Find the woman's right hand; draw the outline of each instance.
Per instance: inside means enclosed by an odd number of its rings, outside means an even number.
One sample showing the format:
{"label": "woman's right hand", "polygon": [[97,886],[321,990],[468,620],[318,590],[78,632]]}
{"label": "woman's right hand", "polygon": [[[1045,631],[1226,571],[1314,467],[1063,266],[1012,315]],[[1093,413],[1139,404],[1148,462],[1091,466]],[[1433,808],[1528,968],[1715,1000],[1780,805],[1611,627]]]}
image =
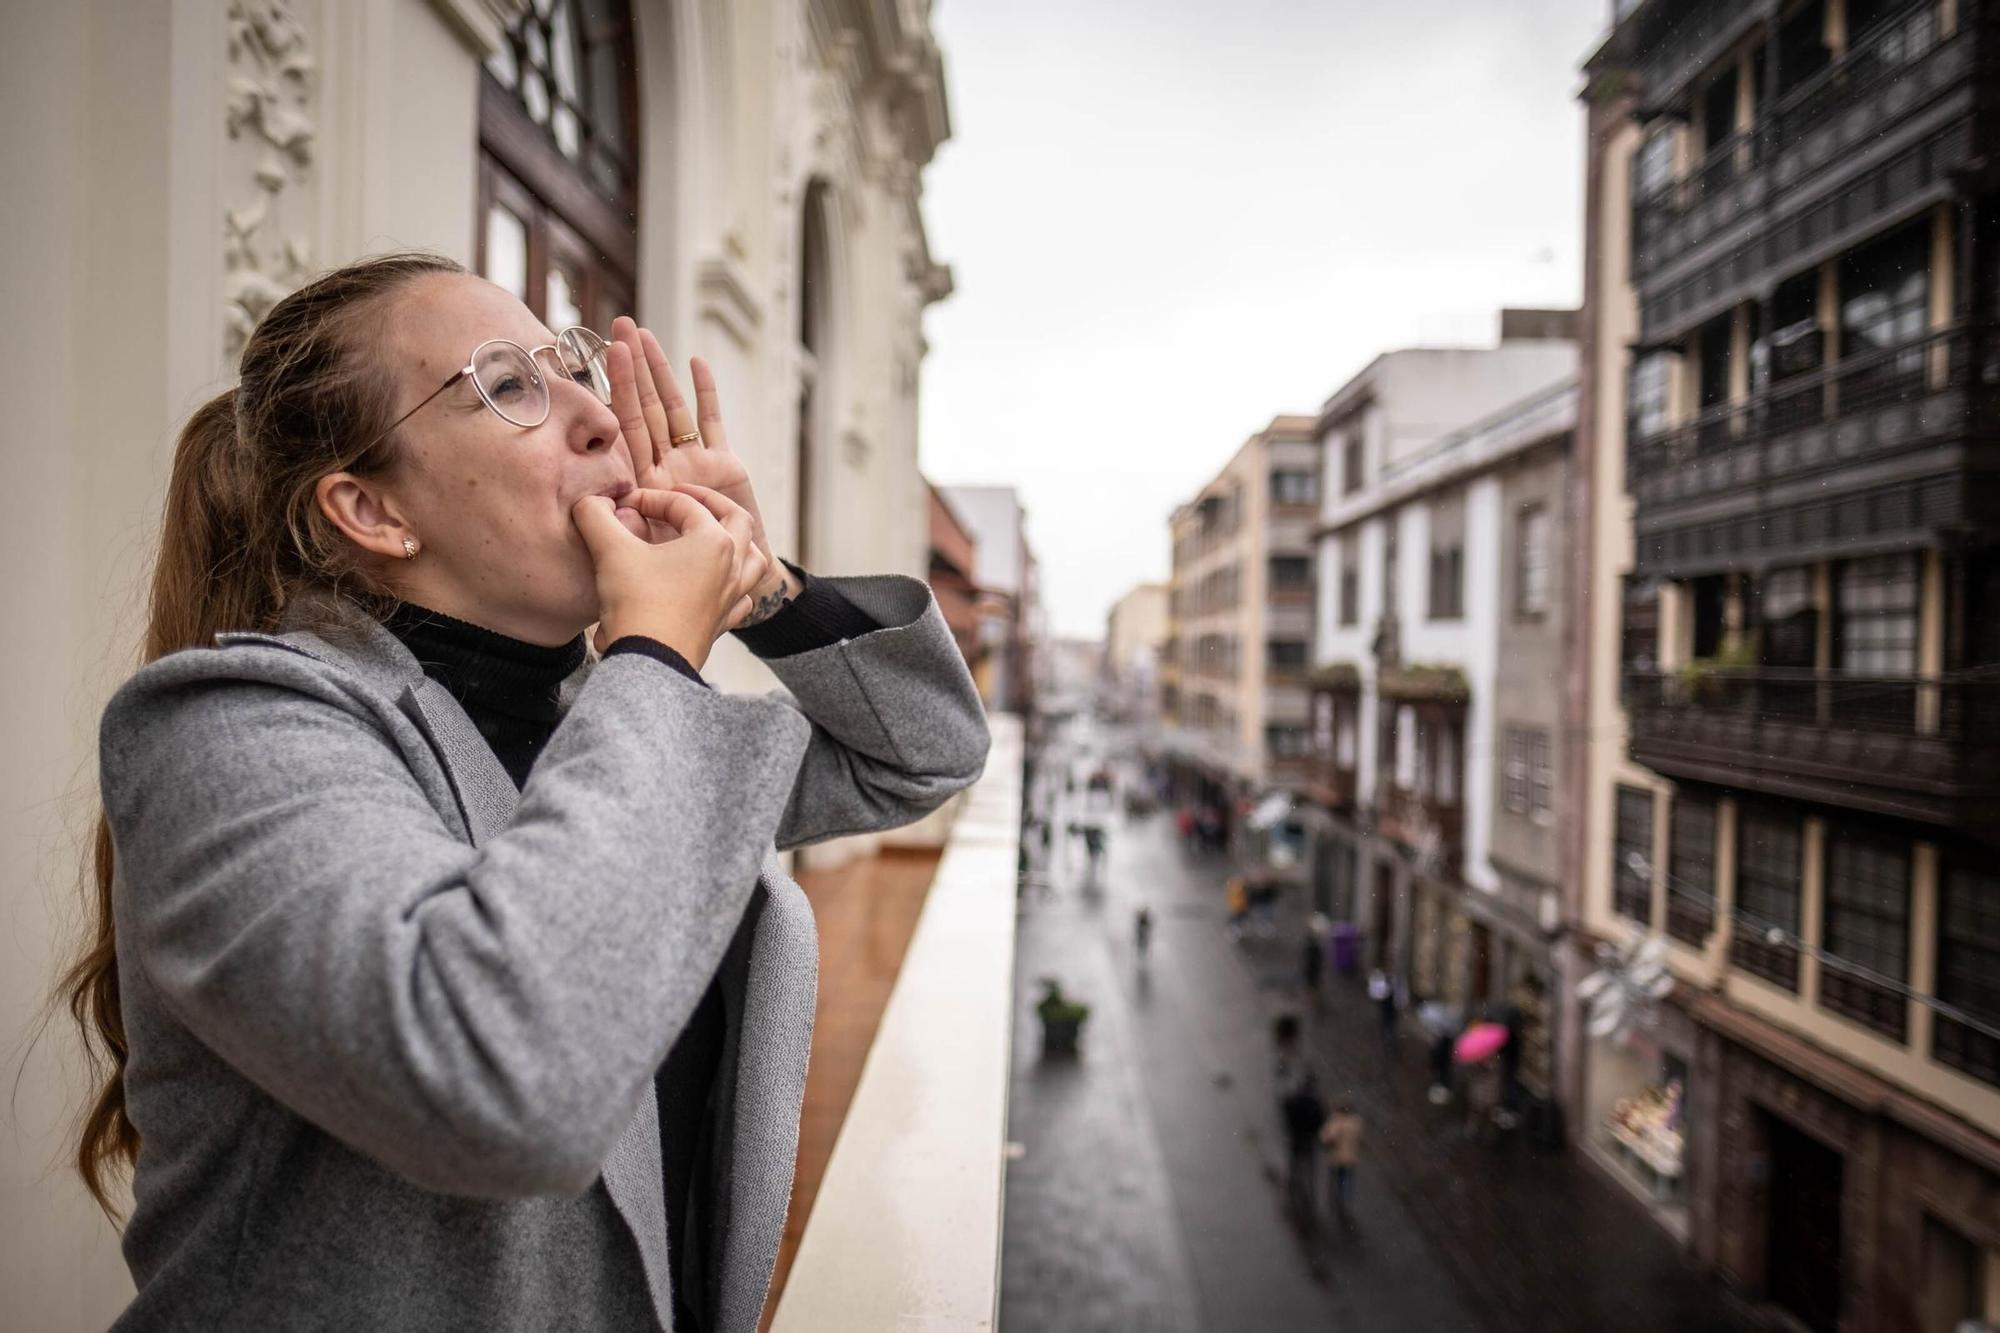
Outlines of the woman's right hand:
{"label": "woman's right hand", "polygon": [[766,559],[755,544],[755,522],[742,508],[712,489],[685,484],[672,490],[634,490],[621,503],[637,510],[664,539],[653,542],[635,535],[615,516],[616,506],[607,496],[586,496],[573,507],[572,516],[594,563],[600,614],[596,643],[600,650],[625,637],[639,634],[668,645],[699,671],[716,640],[742,620],[753,608],[749,593],[766,577]]}

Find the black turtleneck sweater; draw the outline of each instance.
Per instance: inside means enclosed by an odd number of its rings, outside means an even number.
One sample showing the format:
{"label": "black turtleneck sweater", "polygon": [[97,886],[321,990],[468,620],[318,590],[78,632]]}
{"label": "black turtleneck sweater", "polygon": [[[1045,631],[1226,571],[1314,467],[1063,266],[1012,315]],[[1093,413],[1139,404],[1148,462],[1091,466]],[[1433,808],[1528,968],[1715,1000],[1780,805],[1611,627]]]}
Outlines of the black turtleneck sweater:
{"label": "black turtleneck sweater", "polygon": [[[427,675],[447,688],[464,709],[516,785],[522,787],[561,718],[560,685],[583,664],[586,651],[583,635],[556,648],[530,644],[406,602],[390,613],[385,625],[414,655]],[[685,1234],[713,1215],[706,1189],[709,1143],[703,1131],[726,1036],[726,1016],[719,984],[712,979],[688,1023],[676,1040],[655,1080],[661,1127],[663,1174],[676,1330],[700,1333],[710,1326],[704,1292],[684,1280],[682,1257],[693,1248],[706,1253],[709,1240]],[[779,658],[856,637],[882,627],[834,589],[794,568],[805,592],[769,620],[737,635],[760,658]],[[630,653],[647,656],[701,684],[707,684],[681,654],[657,640],[632,635],[611,645],[605,656]]]}

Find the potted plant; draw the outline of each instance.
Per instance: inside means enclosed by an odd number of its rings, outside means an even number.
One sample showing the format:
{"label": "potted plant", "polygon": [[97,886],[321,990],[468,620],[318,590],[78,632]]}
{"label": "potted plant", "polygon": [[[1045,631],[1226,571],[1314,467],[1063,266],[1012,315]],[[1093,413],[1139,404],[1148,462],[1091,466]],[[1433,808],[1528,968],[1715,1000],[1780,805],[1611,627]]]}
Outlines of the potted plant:
{"label": "potted plant", "polygon": [[1058,980],[1049,975],[1040,979],[1042,994],[1037,1006],[1037,1012],[1042,1024],[1042,1050],[1044,1056],[1059,1055],[1076,1055],[1081,1026],[1089,1014],[1089,1007],[1066,997]]}

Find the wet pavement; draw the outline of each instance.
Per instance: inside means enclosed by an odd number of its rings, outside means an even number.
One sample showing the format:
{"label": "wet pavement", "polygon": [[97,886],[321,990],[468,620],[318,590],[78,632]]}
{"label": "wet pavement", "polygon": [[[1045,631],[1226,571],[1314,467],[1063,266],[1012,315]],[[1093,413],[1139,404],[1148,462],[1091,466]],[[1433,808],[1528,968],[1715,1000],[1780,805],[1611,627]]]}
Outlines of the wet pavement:
{"label": "wet pavement", "polygon": [[[1222,903],[1223,862],[1187,862],[1165,813],[1137,821],[1107,813],[1108,852],[1096,885],[1088,883],[1080,840],[1065,848],[1064,826],[1086,809],[1082,786],[1058,807],[1053,862],[1022,895],[1017,946],[1015,1050],[1008,1136],[1020,1147],[1008,1171],[1001,1296],[1001,1333],[1096,1333],[1100,1330],[1630,1330],[1753,1327],[1626,1195],[1571,1156],[1466,1142],[1455,1107],[1440,1111],[1425,1102],[1422,1054],[1412,1038],[1389,1065],[1358,981],[1333,977],[1318,1012],[1296,992],[1297,904],[1271,939],[1229,940]],[[1269,1021],[1281,1012],[1301,1012],[1324,1090],[1352,1093],[1368,1125],[1352,1232],[1324,1222],[1308,1236],[1289,1223],[1282,1202],[1282,1143],[1271,1079]],[[1078,1058],[1043,1060],[1034,1005],[1047,974],[1092,1008]],[[1138,957],[1131,920],[1143,902],[1156,921],[1148,958]]]}

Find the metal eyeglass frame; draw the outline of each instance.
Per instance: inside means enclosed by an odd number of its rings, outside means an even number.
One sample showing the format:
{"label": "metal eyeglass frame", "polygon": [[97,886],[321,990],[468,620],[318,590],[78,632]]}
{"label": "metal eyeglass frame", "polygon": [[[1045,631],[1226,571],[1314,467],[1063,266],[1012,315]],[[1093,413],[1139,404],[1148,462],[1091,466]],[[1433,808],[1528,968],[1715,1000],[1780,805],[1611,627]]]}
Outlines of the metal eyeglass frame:
{"label": "metal eyeglass frame", "polygon": [[[537,376],[545,386],[547,378],[541,368],[540,354],[553,351],[567,378],[574,374],[564,359],[564,341],[568,340],[577,346],[581,369],[587,371],[606,356],[609,344],[592,330],[582,326],[569,326],[557,333],[555,342],[528,349],[506,338],[489,339],[474,347],[466,365],[456,371],[432,392],[374,437],[364,449],[371,449],[432,401],[464,379],[470,379],[483,404],[498,417],[509,424],[524,429],[531,429],[544,423],[552,410],[553,393],[545,393],[543,414],[533,422],[518,421],[494,403],[476,374],[480,355],[486,347],[496,345],[510,346],[524,355]],[[592,385],[591,393],[608,406],[610,402],[607,371],[607,391],[600,395]]]}

